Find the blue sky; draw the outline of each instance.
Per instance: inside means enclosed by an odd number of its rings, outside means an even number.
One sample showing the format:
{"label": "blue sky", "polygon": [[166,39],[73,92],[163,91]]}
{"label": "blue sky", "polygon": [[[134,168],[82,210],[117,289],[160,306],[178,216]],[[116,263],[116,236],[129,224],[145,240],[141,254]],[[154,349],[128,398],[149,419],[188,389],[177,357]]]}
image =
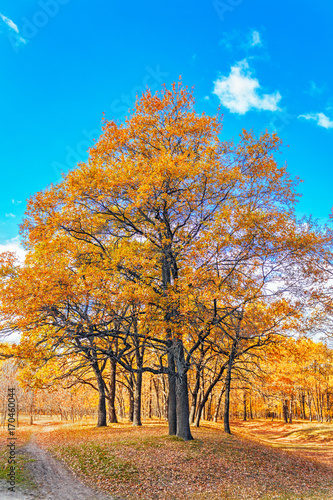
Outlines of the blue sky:
{"label": "blue sky", "polygon": [[195,86],[196,109],[214,115],[219,104],[224,115],[224,138],[237,140],[242,128],[252,129],[257,133],[276,130],[284,142],[279,161],[287,162],[290,173],[304,180],[299,189],[303,196],[298,205],[297,215],[311,214],[323,222],[327,220],[333,204],[332,186],[333,90],[332,44],[333,5],[330,1],[283,0],[269,2],[265,0],[185,1],[106,2],[101,0],[3,0],[0,7],[0,51],[1,69],[0,138],[1,191],[0,204],[0,249],[16,248],[19,243],[18,227],[23,215],[27,198],[60,178],[60,173],[87,159],[87,149],[99,135],[102,113],[109,119],[123,120],[137,93],[141,93],[147,85],[153,90],[159,89],[163,83],[170,84],[181,76],[185,85]]}

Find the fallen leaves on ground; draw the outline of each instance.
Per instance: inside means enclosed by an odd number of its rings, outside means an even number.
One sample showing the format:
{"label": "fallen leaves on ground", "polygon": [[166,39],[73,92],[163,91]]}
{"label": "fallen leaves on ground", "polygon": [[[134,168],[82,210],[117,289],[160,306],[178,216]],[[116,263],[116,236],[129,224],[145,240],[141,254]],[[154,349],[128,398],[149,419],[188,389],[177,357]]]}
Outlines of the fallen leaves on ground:
{"label": "fallen leaves on ground", "polygon": [[[159,423],[146,422],[143,427],[135,428],[128,424],[114,424],[106,428],[95,428],[90,425],[71,425],[41,429],[38,434],[38,444],[47,448],[57,457],[71,467],[75,474],[90,485],[106,491],[118,499],[145,500],[243,500],[267,500],[280,499],[301,500],[312,499],[321,500],[333,498],[333,466],[310,458],[296,447],[294,452],[272,447],[272,442],[276,443],[293,430],[282,424],[271,426],[270,433],[268,422],[235,423],[233,429],[237,435],[230,436],[223,433],[220,424],[205,423],[200,429],[193,429],[194,441],[186,442],[167,435],[167,426]],[[263,439],[270,440],[270,444],[262,443]]]}

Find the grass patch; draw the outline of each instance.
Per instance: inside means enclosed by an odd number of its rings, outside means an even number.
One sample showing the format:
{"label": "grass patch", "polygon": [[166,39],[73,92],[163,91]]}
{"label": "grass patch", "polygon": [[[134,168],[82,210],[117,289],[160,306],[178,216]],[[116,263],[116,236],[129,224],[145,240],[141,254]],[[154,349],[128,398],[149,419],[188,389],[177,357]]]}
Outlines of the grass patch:
{"label": "grass patch", "polygon": [[55,452],[63,459],[67,462],[71,463],[73,468],[78,472],[84,475],[92,475],[97,478],[101,476],[108,479],[115,479],[121,481],[129,481],[136,480],[137,476],[137,467],[129,461],[125,461],[118,458],[107,448],[91,442],[83,445],[63,446],[55,448]]}
{"label": "grass patch", "polygon": [[185,443],[184,439],[174,435],[168,436],[169,435],[165,436],[165,439],[172,442],[178,442]]}
{"label": "grass patch", "polygon": [[[34,489],[38,488],[37,487],[33,480],[30,472],[27,467],[27,463],[35,461],[33,459],[29,458],[24,454],[22,454],[17,449],[15,459],[16,460],[15,467],[15,482],[16,486],[26,490]],[[8,464],[8,451],[3,449],[2,449],[0,453],[0,479],[8,481],[8,475],[10,468],[10,464]]]}

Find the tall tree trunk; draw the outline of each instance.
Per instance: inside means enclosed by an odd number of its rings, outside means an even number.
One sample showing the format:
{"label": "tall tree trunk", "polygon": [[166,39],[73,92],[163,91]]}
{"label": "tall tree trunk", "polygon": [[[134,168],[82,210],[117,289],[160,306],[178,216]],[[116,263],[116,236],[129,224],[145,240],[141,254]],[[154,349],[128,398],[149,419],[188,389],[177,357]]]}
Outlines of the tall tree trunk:
{"label": "tall tree trunk", "polygon": [[310,391],[309,390],[307,395],[308,397],[309,416],[309,419],[311,423],[312,421],[312,399]]}
{"label": "tall tree trunk", "polygon": [[219,382],[225,369],[228,363],[224,363],[220,368],[219,372],[217,374],[208,387],[204,393],[202,398],[198,406],[198,409],[195,421],[195,427],[199,427],[201,416],[204,408],[209,396],[217,383]]}
{"label": "tall tree trunk", "polygon": [[179,339],[174,342],[175,346],[175,357],[177,369],[176,388],[177,429],[177,436],[180,437],[186,441],[193,439],[190,429],[189,418],[189,402],[188,393],[187,370],[184,354],[183,343]]}
{"label": "tall tree trunk", "polygon": [[288,401],[286,398],[283,403],[283,414],[284,422],[287,423],[288,423],[289,410],[288,409]]}
{"label": "tall tree trunk", "polygon": [[219,413],[222,400],[222,397],[225,391],[225,389],[224,385],[223,385],[219,394],[215,410],[215,412],[213,420],[215,422],[217,422]]}
{"label": "tall tree trunk", "polygon": [[134,416],[134,393],[133,388],[129,386],[128,388],[129,392],[129,421],[132,422],[133,422]]}
{"label": "tall tree trunk", "polygon": [[141,418],[141,404],[142,382],[142,371],[141,371],[137,373],[135,384],[134,398],[134,402],[133,424],[135,426],[140,426],[142,425]]}
{"label": "tall tree trunk", "polygon": [[145,343],[143,342],[140,347],[140,341],[138,335],[138,329],[137,318],[135,317],[133,324],[135,336],[135,352],[136,366],[139,371],[137,372],[135,382],[134,401],[133,424],[135,426],[142,426],[141,417],[141,410],[142,388],[142,378],[143,374],[142,370],[143,366],[143,359],[145,347]]}
{"label": "tall tree trunk", "polygon": [[323,422],[324,418],[323,420],[323,412],[324,400],[324,396],[321,392],[320,395],[320,422]]}
{"label": "tall tree trunk", "polygon": [[289,421],[290,425],[292,423],[293,415],[293,398],[292,396],[290,400],[289,413]]}
{"label": "tall tree trunk", "polygon": [[230,425],[229,415],[230,411],[230,401],[231,379],[231,375],[237,347],[238,339],[237,335],[233,340],[232,347],[229,357],[227,373],[225,385],[225,393],[224,416],[224,431],[229,434],[231,434]]}
{"label": "tall tree trunk", "polygon": [[252,399],[251,394],[250,392],[249,402],[250,416],[251,421],[253,418],[252,403]]}
{"label": "tall tree trunk", "polygon": [[302,393],[302,401],[301,399],[302,405],[302,415],[303,413],[302,417],[305,421],[306,417],[305,402],[305,395],[306,394]]}
{"label": "tall tree trunk", "polygon": [[153,378],[153,383],[155,391],[156,397],[156,404],[157,416],[160,420],[161,418],[161,413],[160,400],[159,381],[159,380],[154,377]]}
{"label": "tall tree trunk", "polygon": [[200,386],[201,367],[197,365],[196,372],[196,380],[194,388],[192,395],[191,407],[190,412],[190,424],[194,423],[196,407],[197,405],[197,399]]}
{"label": "tall tree trunk", "polygon": [[100,371],[97,363],[93,363],[93,368],[97,380],[99,396],[98,409],[98,416],[97,427],[102,427],[107,426],[107,419],[106,404],[105,387],[101,372]]}
{"label": "tall tree trunk", "polygon": [[110,386],[108,398],[109,418],[109,422],[112,423],[117,423],[117,419],[115,405],[116,383],[116,367],[117,363],[115,359],[110,359]]}
{"label": "tall tree trunk", "polygon": [[331,421],[330,410],[330,394],[327,388],[326,399],[326,421],[329,422]]}
{"label": "tall tree trunk", "polygon": [[207,413],[206,420],[211,421],[212,419],[212,404],[213,396],[214,396],[213,392],[211,392],[209,398],[207,410]]}
{"label": "tall tree trunk", "polygon": [[34,401],[35,393],[36,392],[32,391],[32,395],[30,405],[30,425],[33,425],[33,421],[34,407]]}
{"label": "tall tree trunk", "polygon": [[243,396],[243,421],[247,421],[247,404],[246,391],[244,391]]}
{"label": "tall tree trunk", "polygon": [[170,346],[168,350],[168,368],[169,372],[168,377],[169,388],[168,401],[168,417],[169,435],[177,435],[177,405],[176,384],[175,361],[172,346]]}
{"label": "tall tree trunk", "polygon": [[166,376],[162,375],[160,377],[162,387],[163,401],[163,417],[166,421],[167,419],[168,412],[167,408],[168,404],[167,399],[166,388],[165,377]]}
{"label": "tall tree trunk", "polygon": [[134,413],[134,396],[135,378],[133,372],[130,372],[128,377],[126,377],[128,384],[128,385],[124,386],[127,388],[129,397],[129,421],[133,423]]}
{"label": "tall tree trunk", "polygon": [[149,391],[149,395],[148,412],[148,418],[151,419],[152,417],[152,376],[150,376]]}

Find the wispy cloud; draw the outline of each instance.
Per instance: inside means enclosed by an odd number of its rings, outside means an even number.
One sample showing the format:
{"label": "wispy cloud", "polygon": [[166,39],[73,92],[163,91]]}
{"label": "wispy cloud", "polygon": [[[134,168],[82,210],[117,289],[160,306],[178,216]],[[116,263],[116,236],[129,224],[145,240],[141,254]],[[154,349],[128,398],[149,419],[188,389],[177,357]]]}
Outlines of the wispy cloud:
{"label": "wispy cloud", "polygon": [[6,218],[14,218],[17,216],[15,214],[11,213],[7,213],[5,214]]}
{"label": "wispy cloud", "polygon": [[275,111],[279,110],[278,103],[281,99],[281,94],[277,91],[271,94],[264,94],[260,95],[261,87],[258,80],[253,77],[248,63],[246,58],[232,66],[229,76],[222,76],[215,81],[213,93],[219,97],[221,104],[231,112],[243,115],[250,110],[254,110],[263,111],[261,110]]}
{"label": "wispy cloud", "polygon": [[17,26],[12,20],[0,13],[0,17],[7,26],[18,34],[19,32],[19,30]]}
{"label": "wispy cloud", "polygon": [[236,29],[231,30],[223,33],[223,35],[219,42],[219,45],[228,50],[241,50],[247,52],[255,47],[258,48],[263,46],[262,38],[258,30],[251,30],[246,33]]}
{"label": "wispy cloud", "polygon": [[255,46],[262,46],[262,42],[261,39],[260,34],[258,31],[254,30],[251,32],[250,41],[250,46],[254,47]]}
{"label": "wispy cloud", "polygon": [[1,13],[0,14],[0,19],[6,24],[9,29],[10,36],[9,34],[8,36],[12,41],[14,48],[15,46],[17,47],[21,45],[24,45],[28,42],[25,38],[20,35],[20,32],[16,24],[9,18]]}
{"label": "wispy cloud", "polygon": [[320,95],[324,92],[325,88],[325,86],[318,86],[314,81],[310,81],[309,83],[309,87],[305,92],[310,95],[314,97]]}
{"label": "wispy cloud", "polygon": [[231,50],[236,47],[238,47],[238,43],[241,37],[241,33],[238,30],[234,29],[227,32],[224,32],[222,37],[219,42],[219,45],[223,47],[224,49]]}
{"label": "wispy cloud", "polygon": [[27,40],[20,36],[18,36],[16,41],[17,45],[24,45],[28,43]]}
{"label": "wispy cloud", "polygon": [[307,120],[311,120],[316,122],[317,125],[326,129],[330,129],[333,128],[333,122],[328,116],[321,112],[317,113],[311,113],[297,116],[299,117],[297,118],[303,118]]}

